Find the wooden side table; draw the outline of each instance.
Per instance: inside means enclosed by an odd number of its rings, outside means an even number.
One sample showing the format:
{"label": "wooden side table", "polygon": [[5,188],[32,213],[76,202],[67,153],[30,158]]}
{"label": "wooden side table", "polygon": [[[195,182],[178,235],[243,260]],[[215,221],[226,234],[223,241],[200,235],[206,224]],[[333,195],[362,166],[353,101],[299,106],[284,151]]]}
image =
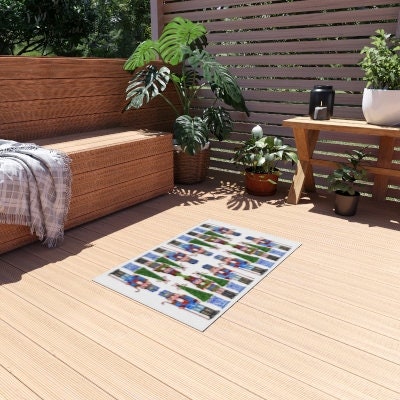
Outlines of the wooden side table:
{"label": "wooden side table", "polygon": [[400,127],[386,127],[367,124],[366,121],[341,119],[319,120],[314,120],[308,117],[297,117],[289,119],[283,121],[282,125],[291,127],[293,131],[299,159],[296,172],[287,199],[287,203],[294,204],[298,203],[303,190],[310,192],[315,191],[315,184],[312,165],[316,165],[336,168],[337,164],[332,161],[317,159],[313,158],[313,153],[321,130],[354,134],[371,135],[380,137],[378,156],[376,166],[366,167],[367,171],[375,175],[372,194],[374,198],[381,200],[385,199],[389,177],[396,177],[400,178],[400,170],[391,168],[394,149],[396,139],[400,138]]}

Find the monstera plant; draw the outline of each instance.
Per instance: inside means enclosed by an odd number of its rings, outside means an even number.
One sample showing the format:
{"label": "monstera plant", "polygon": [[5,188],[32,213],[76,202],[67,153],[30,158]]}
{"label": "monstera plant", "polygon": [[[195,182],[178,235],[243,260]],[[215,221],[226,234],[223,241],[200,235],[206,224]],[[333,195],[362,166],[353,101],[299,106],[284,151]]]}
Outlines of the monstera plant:
{"label": "monstera plant", "polygon": [[[158,96],[164,99],[171,107],[176,115],[173,131],[175,143],[186,153],[193,155],[197,154],[208,142],[211,135],[221,141],[226,138],[232,129],[233,122],[228,110],[222,106],[226,105],[235,110],[249,114],[240,87],[227,67],[218,62],[214,56],[206,51],[207,42],[206,29],[203,25],[177,16],[165,26],[158,40],[147,40],[139,44],[124,65],[125,70],[133,71],[134,74],[127,87],[127,103],[125,110],[133,108],[139,108]],[[201,112],[193,108],[194,101],[198,98],[203,88],[209,88],[214,98],[213,103]],[[163,94],[168,84],[174,85],[182,108],[175,107],[172,101]],[[158,59],[161,63],[151,64]]]}

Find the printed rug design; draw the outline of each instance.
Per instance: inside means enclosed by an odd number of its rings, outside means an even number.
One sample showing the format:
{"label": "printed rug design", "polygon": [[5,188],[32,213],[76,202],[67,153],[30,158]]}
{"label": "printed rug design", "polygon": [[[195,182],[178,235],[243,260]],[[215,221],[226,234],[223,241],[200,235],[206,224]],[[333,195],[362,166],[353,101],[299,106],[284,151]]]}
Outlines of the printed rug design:
{"label": "printed rug design", "polygon": [[203,331],[250,290],[286,258],[299,247],[300,243],[239,227],[213,220],[207,220],[199,225],[120,265],[95,278],[94,281],[197,329]]}

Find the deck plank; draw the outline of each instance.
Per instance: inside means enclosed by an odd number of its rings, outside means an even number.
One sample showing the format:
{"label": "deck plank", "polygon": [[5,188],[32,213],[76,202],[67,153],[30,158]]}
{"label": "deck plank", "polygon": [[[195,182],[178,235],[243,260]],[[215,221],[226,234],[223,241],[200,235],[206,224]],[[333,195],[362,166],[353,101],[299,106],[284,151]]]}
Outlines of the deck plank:
{"label": "deck plank", "polygon": [[[43,398],[56,400],[70,398],[91,398],[109,400],[116,398],[92,384],[82,375],[75,372],[71,367],[66,365],[49,351],[39,346],[20,332],[9,326],[5,321],[0,321],[0,334],[1,340],[0,357],[3,365],[9,370],[21,381],[22,381],[33,391],[40,394]],[[10,399],[15,399],[15,397],[10,397]]]}
{"label": "deck plank", "polygon": [[0,390],[0,398],[5,400],[15,398],[13,399],[26,400],[40,400],[41,398],[31,390],[27,386],[11,373],[4,368],[0,366],[0,383],[1,381]]}
{"label": "deck plank", "polygon": [[[2,292],[1,296],[7,307],[0,304],[1,316],[20,331],[23,335],[27,336],[39,346],[43,348],[52,349],[53,354],[84,377],[86,371],[90,371],[93,384],[113,394],[113,398],[124,399],[132,399],[132,382],[146,381],[147,385],[135,385],[135,399],[147,399],[152,396],[157,396],[167,399],[186,399],[187,397],[180,395],[170,387],[161,383],[127,361],[112,352],[97,344],[84,335],[80,334],[77,330],[71,328],[54,318],[50,318],[45,312],[37,308],[33,310],[30,303],[25,301],[15,294]],[[30,319],[26,318],[26,314],[30,315]],[[47,328],[44,332],[43,326]],[[99,359],[104,361],[99,363]]]}
{"label": "deck plank", "polygon": [[[369,199],[361,199],[359,214],[351,219],[336,216],[332,211],[331,199],[317,194],[295,206],[283,204],[286,189],[280,188],[275,198],[265,199],[243,195],[240,179],[216,175],[202,184],[178,187],[171,193],[67,231],[63,245],[50,251],[36,243],[3,255],[0,261],[0,310],[1,319],[0,378],[6,382],[0,393],[7,400],[14,400],[13,388],[21,399],[70,400],[103,399],[188,399],[349,400],[400,400],[400,290],[400,249],[400,222],[398,205],[381,206]],[[300,247],[204,332],[197,331],[93,282],[94,277],[209,218],[301,242]]]}

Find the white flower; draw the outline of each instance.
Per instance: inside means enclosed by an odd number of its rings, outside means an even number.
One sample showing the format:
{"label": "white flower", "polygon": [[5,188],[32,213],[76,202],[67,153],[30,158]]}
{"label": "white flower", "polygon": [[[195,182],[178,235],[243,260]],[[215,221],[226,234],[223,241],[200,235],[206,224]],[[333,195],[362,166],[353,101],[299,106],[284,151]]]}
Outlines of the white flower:
{"label": "white flower", "polygon": [[261,139],[263,136],[263,130],[261,126],[259,125],[255,125],[257,126],[253,127],[251,132],[253,137],[256,139]]}

